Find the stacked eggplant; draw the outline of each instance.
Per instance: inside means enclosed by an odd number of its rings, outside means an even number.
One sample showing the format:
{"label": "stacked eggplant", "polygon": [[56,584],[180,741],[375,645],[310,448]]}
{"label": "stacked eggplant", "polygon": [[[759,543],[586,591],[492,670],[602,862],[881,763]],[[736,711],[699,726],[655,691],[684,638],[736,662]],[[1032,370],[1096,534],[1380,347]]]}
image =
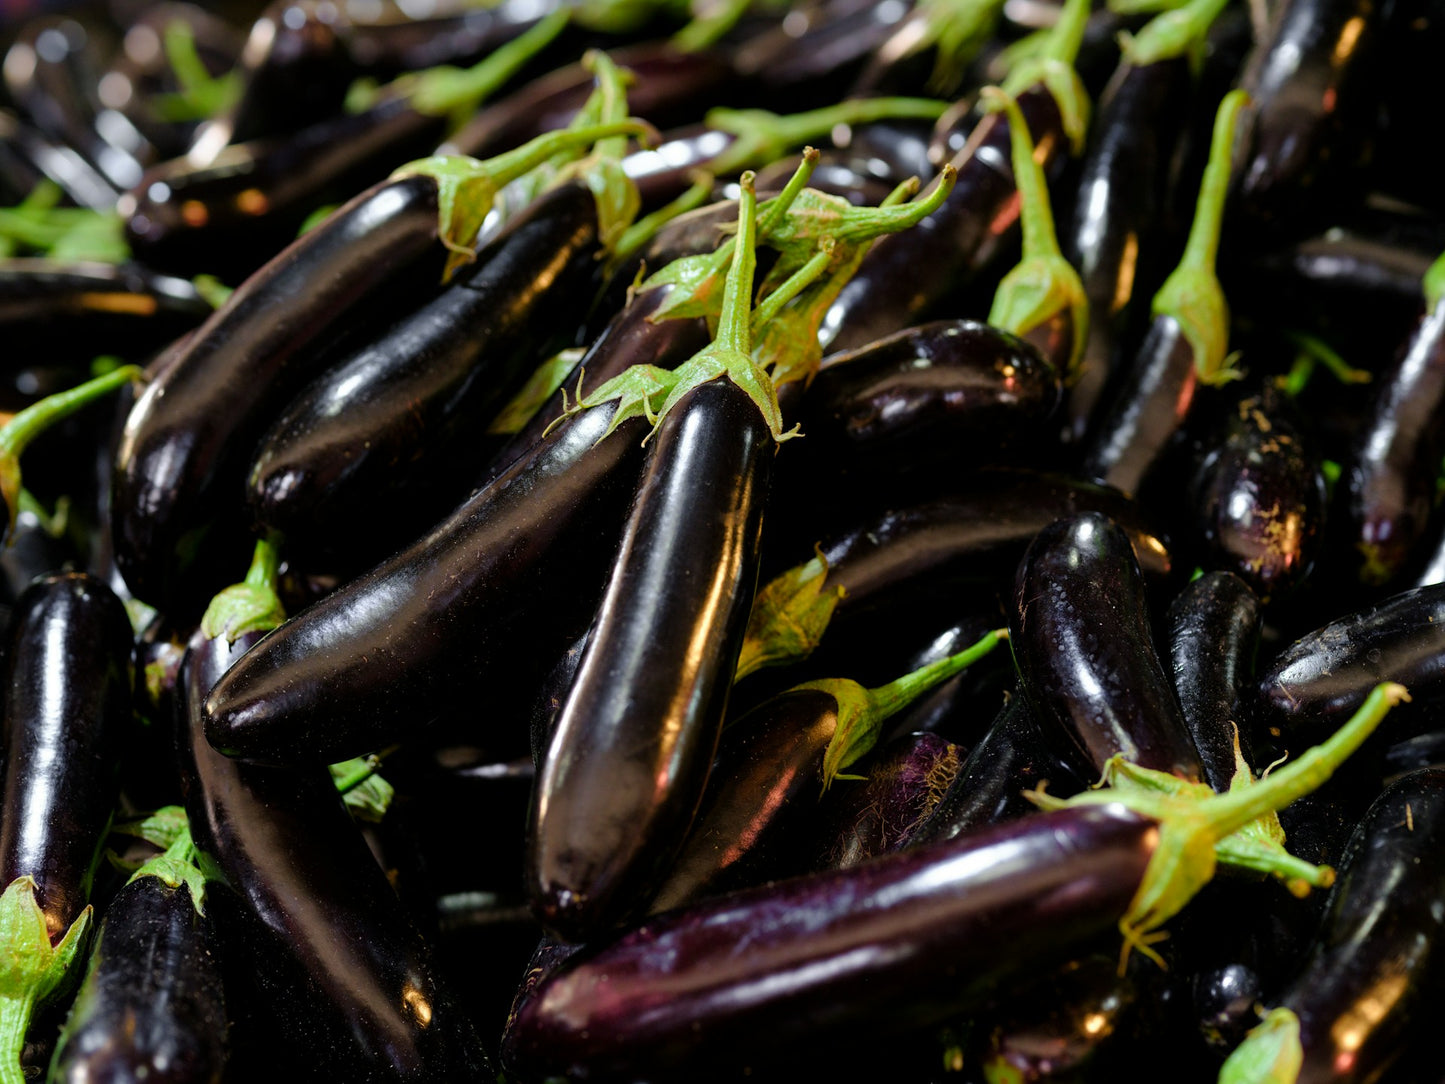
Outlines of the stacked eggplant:
{"label": "stacked eggplant", "polygon": [[657,3],[343,4],[280,0],[262,11],[90,6],[0,27],[0,344],[4,714],[0,769],[0,1079],[248,1081],[265,1072],[312,1081],[777,1080],[868,1072],[903,1081],[1154,1079],[1284,1082],[1436,1081],[1422,1010],[1445,988],[1445,852],[1432,835],[1445,821],[1445,201],[1413,177],[1423,73],[1445,40],[1426,0],[1120,5]]}

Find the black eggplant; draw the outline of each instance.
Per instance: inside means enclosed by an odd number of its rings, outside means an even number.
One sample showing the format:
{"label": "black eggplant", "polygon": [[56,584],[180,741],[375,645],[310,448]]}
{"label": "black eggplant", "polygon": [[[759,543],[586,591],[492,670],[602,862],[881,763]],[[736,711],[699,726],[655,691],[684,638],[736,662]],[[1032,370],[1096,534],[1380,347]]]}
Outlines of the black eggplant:
{"label": "black eggplant", "polygon": [[89,1084],[101,1080],[141,1080],[163,1084],[219,1084],[226,1063],[227,1013],[219,957],[221,950],[216,926],[184,883],[173,885],[154,872],[144,872],[121,889],[107,906],[86,975],[56,1048],[49,1079],[60,1084]]}
{"label": "black eggplant", "polygon": [[1067,734],[1098,771],[1112,755],[1121,754],[1130,762],[1199,782],[1203,771],[1172,686],[1155,650],[1142,578],[1127,535],[1103,514],[1086,513],[1048,525],[1037,535],[1019,567],[1009,638],[1026,696],[1041,720]]}
{"label": "black eggplant", "polygon": [[1210,572],[1193,581],[1171,603],[1167,617],[1169,651],[1173,682],[1184,720],[1200,758],[1204,780],[1219,794],[1228,790],[1238,768],[1237,754],[1242,755],[1247,766],[1254,768],[1248,730],[1237,723],[1236,700],[1251,678],[1260,634],[1260,601],[1247,584],[1231,572]]}
{"label": "black eggplant", "polygon": [[463,1012],[438,979],[436,965],[340,799],[330,774],[323,766],[299,770],[243,765],[212,750],[202,734],[202,704],[208,689],[258,637],[248,632],[235,642],[196,635],[184,666],[177,718],[187,809],[195,840],[252,917],[254,930],[247,935],[262,961],[257,978],[303,1060],[324,1069],[329,1078],[410,1081],[481,1079],[490,1074],[488,1059]]}

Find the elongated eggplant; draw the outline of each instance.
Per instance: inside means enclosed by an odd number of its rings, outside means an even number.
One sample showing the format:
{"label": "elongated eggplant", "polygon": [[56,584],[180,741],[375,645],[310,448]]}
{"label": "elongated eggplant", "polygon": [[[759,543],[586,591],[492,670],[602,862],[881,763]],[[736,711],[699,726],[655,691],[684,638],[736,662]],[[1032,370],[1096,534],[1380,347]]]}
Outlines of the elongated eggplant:
{"label": "elongated eggplant", "polygon": [[503,1063],[520,1076],[684,1078],[760,1065],[776,1050],[864,1024],[875,1034],[927,1025],[975,1005],[1006,976],[1026,972],[1113,925],[1142,880],[1158,834],[1154,822],[1117,808],[1046,814],[948,845],[912,850],[845,870],[777,883],[660,916],[567,962],[520,1006],[503,1039]]}
{"label": "elongated eggplant", "polygon": [[535,907],[545,924],[570,938],[605,928],[643,905],[648,888],[678,846],[697,807],[716,744],[757,576],[761,517],[775,445],[762,414],[747,394],[726,378],[700,385],[674,408],[655,439],[611,580],[539,777],[531,831],[529,879]]}
{"label": "elongated eggplant", "polygon": [[222,951],[214,921],[204,914],[184,883],[174,887],[159,876],[147,873],[128,883],[108,904],[86,975],[57,1046],[49,1079],[64,1084],[87,1084],[99,1080],[143,1080],[172,1084],[219,1084],[226,1062],[227,1014],[218,954]]}
{"label": "elongated eggplant", "polygon": [[220,680],[207,701],[208,737],[221,750],[258,759],[332,762],[382,747],[453,706],[467,706],[489,682],[536,683],[590,621],[642,460],[639,426],[626,422],[604,442],[614,410],[608,405],[567,420],[538,448],[472,497],[416,543],[296,615],[253,650]]}
{"label": "elongated eggplant", "polygon": [[1053,523],[1038,534],[1019,568],[1009,638],[1025,694],[1045,725],[1058,726],[1100,771],[1110,756],[1122,753],[1129,761],[1195,782],[1202,778],[1202,766],[1183,719],[1175,693],[1155,650],[1141,574],[1126,534],[1104,515],[1086,513]]}
{"label": "elongated eggplant", "polygon": [[[547,354],[549,345],[564,345],[585,314],[600,243],[596,198],[580,181],[550,191],[478,252],[477,259],[433,298],[348,355],[337,359],[294,398],[259,442],[246,490],[254,519],[304,551],[347,551],[349,560],[367,568],[413,538],[467,495],[488,449],[471,431],[477,418],[488,416],[517,389],[530,362]],[[379,531],[374,521],[378,502],[387,508],[388,524]]]}
{"label": "elongated eggplant", "polygon": [[1398,721],[1406,726],[1406,718],[1422,722],[1425,708],[1439,701],[1445,692],[1445,584],[1407,590],[1374,605],[1347,615],[1308,634],[1284,649],[1258,678],[1256,693],[1261,725],[1295,731],[1302,727],[1326,728],[1358,707],[1376,681],[1389,680],[1404,683],[1411,692],[1411,705]]}
{"label": "elongated eggplant", "polygon": [[5,780],[0,818],[0,878],[6,886],[21,876],[33,876],[48,932],[56,940],[70,927],[85,906],[117,795],[116,767],[131,716],[131,631],[125,609],[104,584],[81,573],[56,573],[34,583],[18,601],[7,658],[9,676],[5,694]]}
{"label": "elongated eggplant", "polygon": [[1414,548],[1424,534],[1434,504],[1436,480],[1445,443],[1445,295],[1445,257],[1432,265],[1424,280],[1426,310],[1390,368],[1379,376],[1374,403],[1360,426],[1343,480],[1347,492],[1348,541],[1358,553],[1358,576],[1367,583],[1376,586],[1390,582],[1408,562]]}
{"label": "elongated eggplant", "polygon": [[1171,603],[1167,618],[1172,679],[1184,720],[1200,758],[1204,780],[1220,794],[1228,790],[1237,770],[1236,749],[1252,769],[1253,762],[1248,730],[1237,722],[1236,700],[1251,680],[1261,621],[1259,599],[1242,579],[1230,572],[1210,572],[1191,583]]}
{"label": "elongated eggplant", "polygon": [[17,189],[17,196],[24,197],[41,178],[52,181],[77,206],[110,212],[114,207],[120,193],[77,152],[67,146],[49,141],[40,133],[5,111],[0,111],[0,168],[7,178],[6,185]]}
{"label": "elongated eggplant", "polygon": [[[1445,770],[1427,769],[1402,777],[1377,799],[1349,842],[1324,926],[1304,968],[1262,1024],[1227,1063],[1219,1080],[1233,1084],[1265,1079],[1255,1074],[1268,1063],[1294,1066],[1294,1075],[1271,1077],[1309,1084],[1378,1080],[1401,1051],[1412,1026],[1424,1023],[1413,1011],[1437,995],[1443,974],[1439,947],[1445,916],[1438,902],[1445,891],[1445,866],[1439,839],[1445,828]],[[1258,1058],[1254,1071],[1248,1067],[1251,1054]]]}
{"label": "elongated eggplant", "polygon": [[1317,456],[1292,417],[1286,402],[1276,390],[1266,387],[1261,394],[1238,399],[1210,450],[1200,459],[1192,483],[1195,519],[1208,552],[1205,564],[1226,569],[1244,578],[1265,602],[1278,598],[1295,588],[1310,573],[1323,538],[1326,501],[1325,478]]}
{"label": "elongated eggplant", "polygon": [[196,636],[184,667],[177,717],[187,807],[194,837],[264,931],[260,953],[285,957],[287,965],[261,967],[258,979],[277,1002],[299,1048],[330,1074],[401,1082],[483,1078],[490,1073],[489,1062],[464,1013],[439,981],[435,964],[340,800],[329,772],[322,767],[294,770],[239,764],[214,751],[204,739],[202,705],[207,691],[258,636],[249,632],[233,643]]}

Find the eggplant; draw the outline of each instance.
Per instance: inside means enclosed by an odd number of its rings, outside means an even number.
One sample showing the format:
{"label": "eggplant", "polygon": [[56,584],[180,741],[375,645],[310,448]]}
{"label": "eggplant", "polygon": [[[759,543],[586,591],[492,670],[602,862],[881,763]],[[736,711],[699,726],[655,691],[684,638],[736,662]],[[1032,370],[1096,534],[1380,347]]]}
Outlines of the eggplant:
{"label": "eggplant", "polygon": [[0,879],[7,886],[19,877],[33,877],[48,933],[56,941],[70,928],[85,907],[118,794],[117,765],[131,717],[131,629],[124,607],[102,582],[82,573],[56,573],[34,582],[18,600],[7,653],[3,804],[0,808]]}
{"label": "eggplant", "polygon": [[1431,266],[1423,282],[1427,308],[1391,366],[1379,376],[1371,409],[1361,422],[1343,478],[1351,549],[1360,555],[1356,559],[1358,577],[1372,586],[1388,584],[1402,572],[1425,533],[1435,503],[1436,481],[1445,447],[1445,296],[1445,261],[1444,257]]}
{"label": "eggplant", "polygon": [[0,169],[5,177],[5,186],[16,189],[16,197],[25,197],[41,179],[51,181],[77,206],[108,212],[113,209],[120,194],[109,181],[72,148],[53,142],[6,111],[0,109]]}
{"label": "eggplant", "polygon": [[[475,261],[433,298],[333,363],[294,398],[259,441],[246,486],[252,518],[303,552],[345,552],[349,561],[368,567],[411,540],[467,495],[489,448],[472,432],[476,419],[494,413],[518,388],[533,363],[582,321],[591,292],[589,285],[601,248],[596,197],[578,181],[551,190],[481,249]],[[378,503],[388,508],[387,523],[379,529],[374,520]]]}
{"label": "eggplant", "polygon": [[1260,602],[1247,583],[1231,572],[1210,572],[1193,581],[1170,604],[1167,619],[1171,675],[1184,720],[1200,758],[1204,781],[1219,794],[1228,791],[1236,775],[1239,755],[1247,766],[1254,767],[1248,729],[1237,724],[1236,701],[1251,679],[1260,635]]}
{"label": "eggplant", "polygon": [[323,767],[296,770],[239,764],[214,751],[204,739],[202,705],[209,688],[259,636],[249,632],[233,643],[198,634],[191,644],[182,677],[185,696],[178,698],[177,724],[188,815],[196,842],[244,905],[255,926],[252,943],[263,962],[257,977],[305,1058],[325,1067],[327,1074],[381,1080],[481,1079],[491,1073],[489,1062],[464,1013],[438,978],[436,965],[340,799],[329,772]]}
{"label": "eggplant", "polygon": [[1126,533],[1099,513],[1085,513],[1050,524],[1037,535],[1019,567],[1009,635],[1024,692],[1041,721],[1068,735],[1098,771],[1117,753],[1133,763],[1198,783],[1204,772],[1169,679],[1155,650],[1142,578]]}
{"label": "eggplant", "polygon": [[222,950],[214,920],[206,915],[186,884],[173,885],[154,873],[143,873],[123,887],[107,906],[87,972],[56,1048],[49,1078],[59,1084],[87,1084],[99,1080],[141,1080],[169,1084],[219,1084],[226,1064],[228,1021],[219,956]]}
{"label": "eggplant", "polygon": [[1268,386],[1260,394],[1237,399],[1211,449],[1200,458],[1191,485],[1194,514],[1206,551],[1204,562],[1242,576],[1266,603],[1289,593],[1309,575],[1325,534],[1326,481],[1319,459],[1278,392]]}
{"label": "eggplant", "polygon": [[1445,920],[1439,901],[1445,892],[1445,870],[1438,833],[1445,829],[1445,770],[1427,769],[1402,777],[1378,797],[1350,840],[1325,921],[1304,967],[1257,1029],[1225,1065],[1220,1081],[1262,1080],[1247,1068],[1250,1056],[1293,1066],[1298,1084],[1378,1080],[1402,1051],[1407,1036],[1419,1034],[1416,1010],[1438,996],[1445,973],[1437,946]]}
{"label": "eggplant", "polygon": [[875,1035],[937,1023],[980,1003],[1008,976],[1027,973],[1110,928],[1132,899],[1155,848],[1156,823],[1118,807],[1045,814],[940,846],[916,849],[839,871],[785,881],[660,915],[606,942],[588,947],[546,978],[516,1012],[503,1039],[503,1064],[520,1077],[695,1079],[763,1068],[779,1050],[866,1028]]}

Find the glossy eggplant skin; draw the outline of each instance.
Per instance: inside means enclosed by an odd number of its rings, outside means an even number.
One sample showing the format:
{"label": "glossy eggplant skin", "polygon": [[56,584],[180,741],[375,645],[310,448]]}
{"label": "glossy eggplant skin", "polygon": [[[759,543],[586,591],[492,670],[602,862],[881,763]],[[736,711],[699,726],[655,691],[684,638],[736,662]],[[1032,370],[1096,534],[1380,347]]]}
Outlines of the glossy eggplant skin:
{"label": "glossy eggplant skin", "polygon": [[1081,759],[1062,743],[1051,740],[1020,689],[1015,690],[968,756],[932,812],[909,839],[910,847],[946,841],[988,826],[1005,823],[1033,813],[1036,809],[1024,796],[1025,792],[1047,783],[1048,792],[1060,796],[1076,793],[1093,780],[1073,762]]}
{"label": "glossy eggplant skin", "polygon": [[[490,1075],[489,1061],[459,1005],[439,983],[430,954],[343,805],[328,771],[320,766],[299,770],[242,764],[217,753],[204,739],[202,706],[207,690],[256,639],[249,633],[234,644],[194,637],[182,675],[183,696],[178,698],[177,725],[187,810],[194,838],[265,933],[257,953],[282,953],[290,963],[288,970],[261,969],[260,981],[284,986],[296,976],[304,985],[304,1013],[290,1013],[289,1027],[309,1038],[312,1056],[324,1061],[335,1077],[395,1081],[482,1079]],[[279,996],[297,998],[295,989]]]}
{"label": "glossy eggplant skin", "polygon": [[653,912],[669,910],[733,889],[787,874],[788,836],[806,830],[807,815],[815,810],[823,790],[823,755],[838,726],[838,699],[824,690],[792,690],[766,702],[729,726],[688,838],[670,867],[649,908]]}
{"label": "glossy eggplant skin", "polygon": [[1267,602],[1289,593],[1309,574],[1324,536],[1327,485],[1318,459],[1278,393],[1267,387],[1262,393],[1238,400],[1209,451],[1200,459],[1192,483],[1194,514],[1207,550],[1206,564],[1238,573]]}
{"label": "glossy eggplant skin", "polygon": [[[209,527],[242,494],[248,461],[256,440],[340,324],[405,274],[429,275],[424,256],[441,257],[437,235],[438,193],[433,179],[414,177],[381,184],[357,197],[318,228],[295,242],[249,279],[192,336],[178,344],[129,415],[116,458],[112,498],[112,523],[117,563],[136,597],[167,606],[188,593],[209,595],[222,584],[203,583],[196,550]],[[218,564],[229,557],[229,567],[242,566],[248,541],[242,533],[232,547],[213,537],[207,549]]]}
{"label": "glossy eggplant skin", "polygon": [[1069,389],[1069,434],[1076,440],[1084,437],[1089,416],[1118,360],[1138,289],[1148,286],[1151,257],[1163,213],[1158,194],[1165,191],[1178,133],[1178,119],[1188,99],[1190,80],[1188,61],[1180,57],[1138,66],[1122,61],[1100,100],[1087,151],[1081,163],[1073,219],[1060,241],[1067,258],[1079,271],[1089,303],[1089,329],[1079,378]]}
{"label": "glossy eggplant skin", "polygon": [[1069,949],[1113,927],[1135,892],[1157,841],[1156,824],[1114,805],[1043,814],[947,844],[890,855],[846,870],[795,878],[661,915],[573,957],[520,1007],[503,1040],[503,1063],[520,1077],[693,1079],[766,1064],[778,1051],[860,1028],[877,1035],[926,1026],[978,1005],[1004,979],[1059,960]]}
{"label": "glossy eggplant skin", "polygon": [[[942,208],[907,231],[880,239],[866,255],[853,279],[844,287],[824,320],[820,336],[831,351],[854,350],[910,325],[934,308],[946,311],[952,295],[1009,245],[1018,228],[1018,199],[1011,166],[1008,124],[1002,113],[992,113],[976,119],[970,144],[951,159],[958,172],[954,189]],[[1065,159],[1067,141],[1056,102],[1045,87],[1035,84],[1017,97],[1046,170]]]}
{"label": "glossy eggplant skin", "polygon": [[292,617],[219,681],[206,703],[208,738],[222,751],[254,759],[329,763],[386,746],[450,709],[474,710],[476,695],[492,681],[535,688],[548,668],[586,628],[596,607],[643,457],[639,427],[630,421],[601,443],[614,409],[607,404],[574,418],[411,546]]}
{"label": "glossy eggplant skin", "polygon": [[1254,768],[1247,728],[1239,723],[1236,701],[1251,679],[1260,636],[1261,608],[1259,599],[1244,580],[1231,572],[1208,572],[1191,583],[1172,601],[1166,618],[1172,679],[1183,717],[1201,761],[1204,779],[1217,793],[1228,791],[1236,770],[1235,729],[1246,764]]}
{"label": "glossy eggplant skin", "polygon": [[183,275],[207,272],[232,282],[243,280],[284,248],[312,211],[383,180],[392,169],[426,155],[444,130],[444,119],[416,112],[404,98],[386,100],[363,113],[325,120],[286,138],[227,147],[210,166],[198,170],[184,157],[153,167],[118,205],[125,219],[126,237],[137,257],[149,266]]}
{"label": "glossy eggplant skin", "polygon": [[0,874],[5,885],[26,874],[36,879],[38,901],[52,939],[58,941],[85,906],[118,794],[118,763],[130,722],[132,633],[124,606],[102,582],[82,573],[55,573],[33,583],[16,603],[6,661],[7,679],[4,696],[4,782],[0,810]]}
{"label": "glossy eggplant skin", "polygon": [[[254,520],[301,549],[348,550],[368,567],[414,538],[469,493],[488,448],[473,432],[477,419],[491,416],[519,387],[533,364],[582,322],[592,290],[588,289],[600,249],[594,195],[579,181],[549,191],[479,252],[476,259],[430,300],[345,357],[337,358],[293,399],[258,444],[246,491]],[[378,530],[376,508],[387,508],[388,525]]]}
{"label": "glossy eggplant skin", "polygon": [[1376,800],[1348,843],[1325,922],[1304,969],[1279,1002],[1298,1015],[1304,1059],[1299,1084],[1339,1084],[1377,1079],[1400,1052],[1407,1028],[1418,1021],[1416,1011],[1437,997],[1442,979],[1441,938],[1445,933],[1445,914],[1438,903],[1445,894],[1445,769],[1427,769],[1402,777]]}
{"label": "glossy eggplant skin", "polygon": [[1391,368],[1376,379],[1376,399],[1359,429],[1345,477],[1350,542],[1359,555],[1358,575],[1367,583],[1378,586],[1392,581],[1409,561],[1413,550],[1423,536],[1432,511],[1441,456],[1445,451],[1445,300],[1423,315]]}
{"label": "glossy eggplant skin", "polygon": [[1445,583],[1403,591],[1373,606],[1353,612],[1302,637],[1281,652],[1258,678],[1256,694],[1261,724],[1292,730],[1315,728],[1331,731],[1361,705],[1373,686],[1382,681],[1398,681],[1410,691],[1411,702],[1396,709],[1398,720],[1392,728],[1398,735],[1407,717],[1418,719],[1423,709],[1445,699]]}
{"label": "glossy eggplant skin", "polygon": [[1203,771],[1170,681],[1155,650],[1143,580],[1126,533],[1104,515],[1085,513],[1053,523],[1038,534],[1019,567],[1009,638],[1025,695],[1045,726],[1055,726],[1068,735],[1099,772],[1110,757],[1120,753],[1133,764],[1171,773],[1190,781],[1201,782]]}
{"label": "glossy eggplant skin", "polygon": [[762,517],[777,446],[759,410],[743,390],[724,377],[700,385],[681,399],[656,431],[604,598],[539,772],[529,833],[527,884],[534,911],[547,927],[567,939],[583,940],[624,920],[645,904],[697,811],[717,744],[758,576]]}
{"label": "glossy eggplant skin", "polygon": [[1322,205],[1332,183],[1348,180],[1353,150],[1347,128],[1367,106],[1380,55],[1385,5],[1373,0],[1285,0],[1274,11],[1266,36],[1258,42],[1241,76],[1240,86],[1249,93],[1253,104],[1247,120],[1247,152],[1236,160],[1235,192],[1240,209],[1261,223],[1297,222]]}
{"label": "glossy eggplant skin", "polygon": [[1113,391],[1102,405],[1084,442],[1082,475],[1135,496],[1153,469],[1164,458],[1181,429],[1197,396],[1199,383],[1193,350],[1177,321],[1168,315],[1154,317],[1139,349]]}
{"label": "glossy eggplant skin", "polygon": [[1018,452],[1046,442],[1048,426],[1063,394],[1058,370],[1020,338],[973,320],[936,321],[898,332],[866,347],[827,357],[793,415],[808,439],[800,443],[796,472],[826,464],[829,472],[896,474],[926,456],[934,467],[939,461],[1004,466],[1017,459]]}
{"label": "glossy eggplant skin", "polygon": [[37,259],[6,259],[0,267],[0,326],[7,342],[6,368],[43,357],[67,361],[86,371],[96,355],[111,354],[146,360],[148,355],[204,321],[213,310],[187,281],[151,273],[135,264],[71,263]]}
{"label": "glossy eggplant skin", "polygon": [[87,972],[56,1049],[49,1079],[64,1084],[90,1084],[102,1080],[142,1080],[159,1084],[219,1084],[227,1057],[227,1011],[218,955],[221,949],[214,921],[198,912],[187,887],[174,887],[155,876],[145,876],[126,885],[108,904]]}

